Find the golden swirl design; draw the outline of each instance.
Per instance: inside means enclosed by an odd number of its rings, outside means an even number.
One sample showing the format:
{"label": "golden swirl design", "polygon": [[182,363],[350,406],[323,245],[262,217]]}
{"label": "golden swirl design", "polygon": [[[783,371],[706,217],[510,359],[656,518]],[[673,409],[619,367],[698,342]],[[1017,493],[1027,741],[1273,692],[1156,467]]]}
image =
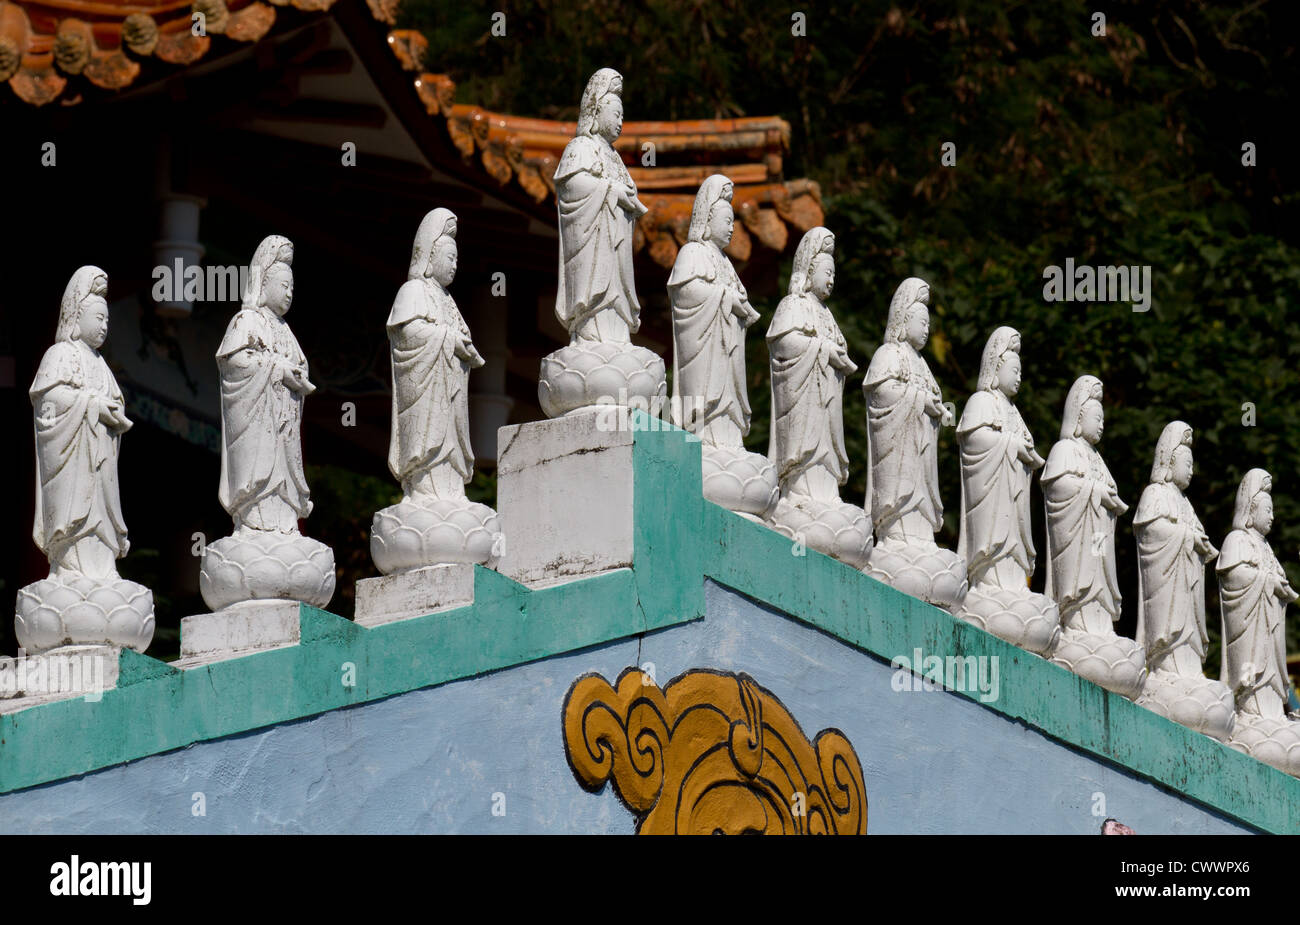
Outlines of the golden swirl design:
{"label": "golden swirl design", "polygon": [[866,834],[867,800],[861,765],[851,744],[837,729],[822,730],[811,743],[781,702],[747,675],[698,670],[677,677],[661,690],[650,676],[633,667],[623,672],[613,687],[600,675],[585,675],[573,683],[566,697],[562,718],[566,756],[580,785],[596,793],[611,780],[618,796],[638,818],[638,834]]}

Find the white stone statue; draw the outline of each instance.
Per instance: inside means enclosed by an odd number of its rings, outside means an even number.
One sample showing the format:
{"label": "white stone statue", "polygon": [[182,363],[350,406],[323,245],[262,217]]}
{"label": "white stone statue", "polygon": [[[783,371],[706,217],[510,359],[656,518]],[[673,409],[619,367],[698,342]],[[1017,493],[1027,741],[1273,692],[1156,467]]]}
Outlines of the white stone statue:
{"label": "white stone statue", "polygon": [[570,333],[570,345],[542,359],[538,399],[549,418],[601,404],[620,404],[645,410],[660,407],[666,394],[664,362],[657,355],[630,343],[630,335],[638,330],[640,307],[633,274],[633,237],[636,221],[648,211],[613,144],[623,129],[622,76],[605,67],[592,75],[582,96],[575,138],[566,145],[554,177],[559,224],[560,248],[556,315]]}
{"label": "white stone statue", "polygon": [[333,595],[335,581],[333,552],[321,543],[301,535],[298,524],[312,509],[301,456],[301,428],[304,398],[316,389],[309,379],[307,361],[283,316],[290,308],[293,293],[292,242],[274,234],[261,241],[251,262],[248,285],[239,311],[233,316],[216,354],[221,382],[222,450],[219,499],[234,521],[234,534],[205,546],[200,569],[200,591],[214,610],[253,600],[292,600],[323,607]]}
{"label": "white stone statue", "polygon": [[50,576],[17,591],[15,627],[19,644],[29,655],[127,647],[143,652],[151,641],[155,623],[152,594],[147,588],[118,576],[116,560],[126,555],[130,545],[119,498],[118,463],[121,437],[133,424],[124,414],[124,397],[100,350],[108,334],[107,275],[98,266],[83,266],[74,273],[63,294],[55,343],[44,354],[29,392],[34,411],[37,488],[33,538],[50,563]]}
{"label": "white stone statue", "polygon": [[1157,443],[1150,481],[1140,498],[1134,517],[1139,563],[1139,592],[1137,641],[1144,646],[1150,672],[1139,704],[1214,738],[1226,741],[1233,727],[1232,695],[1224,684],[1204,677],[1203,667],[1208,641],[1204,582],[1206,565],[1218,555],[1185,494],[1193,473],[1192,429],[1180,420],[1166,425]]}
{"label": "white stone statue", "polygon": [[1028,578],[1033,574],[1036,554],[1031,537],[1030,492],[1032,472],[1045,465],[1013,400],[1021,385],[1020,336],[1013,328],[999,326],[989,338],[982,356],[977,392],[968,400],[958,425],[961,465],[962,499],[961,533],[958,553],[967,563],[970,588],[957,615],[1018,646],[1046,657],[1054,648],[1059,631],[1059,613],[1055,602],[1028,589]]}
{"label": "white stone statue", "polygon": [[834,284],[834,235],[824,227],[808,230],[797,247],[787,296],[779,303],[767,335],[771,362],[772,418],[769,454],[780,476],[780,499],[772,516],[772,524],[779,532],[859,569],[865,565],[872,547],[871,525],[864,509],[842,502],[838,489],[847,481],[849,461],[844,441],[842,399],[845,379],[858,369],[848,355],[846,341],[826,303]]}
{"label": "white stone statue", "polygon": [[938,546],[933,537],[942,526],[943,508],[938,481],[937,449],[940,427],[954,424],[952,413],[943,402],[939,386],[921,354],[929,338],[929,285],[920,278],[907,278],[897,288],[890,303],[884,341],[873,356],[863,384],[866,401],[870,460],[865,501],[875,525],[876,544],[864,573],[951,612],[959,607],[967,591],[966,564],[959,556]]}
{"label": "white stone statue", "polygon": [[1285,610],[1298,597],[1266,539],[1273,523],[1272,478],[1265,470],[1251,469],[1244,478],[1237,493],[1232,530],[1224,542],[1217,564],[1223,620],[1222,679],[1235,697],[1236,719],[1229,744],[1294,776],[1300,776],[1300,717],[1287,711],[1287,686]]}
{"label": "white stone statue", "polygon": [[760,317],[748,301],[746,290],[722,248],[729,244],[733,231],[732,182],[723,175],[712,175],[701,184],[693,208],[687,243],[680,250],[667,284],[672,307],[674,360],[672,420],[701,439],[704,496],[755,521],[769,515],[778,497],[777,471],[767,458],[744,450],[743,437],[749,432],[751,416],[745,370],[745,330]]}
{"label": "white stone statue", "polygon": [[389,468],[402,485],[403,501],[375,513],[371,533],[372,558],[385,575],[449,563],[489,563],[501,527],[493,509],[467,500],[464,486],[473,477],[474,459],[469,437],[468,384],[470,370],[485,363],[473,345],[468,328],[448,290],[457,270],[456,215],[443,207],[427,213],[417,230],[406,281],[398,291],[387,324],[391,353],[393,396]]}
{"label": "white stone statue", "polygon": [[1121,616],[1121,599],[1116,572],[1115,533],[1117,518],[1129,509],[1119,497],[1116,484],[1096,447],[1104,430],[1101,380],[1089,375],[1079,377],[1068,392],[1058,442],[1051,448],[1041,479],[1047,518],[1047,556],[1046,595],[1058,604],[1062,630],[1051,660],[1108,689],[1133,699],[1140,693],[1147,674],[1145,651],[1134,641],[1117,635],[1113,625]]}

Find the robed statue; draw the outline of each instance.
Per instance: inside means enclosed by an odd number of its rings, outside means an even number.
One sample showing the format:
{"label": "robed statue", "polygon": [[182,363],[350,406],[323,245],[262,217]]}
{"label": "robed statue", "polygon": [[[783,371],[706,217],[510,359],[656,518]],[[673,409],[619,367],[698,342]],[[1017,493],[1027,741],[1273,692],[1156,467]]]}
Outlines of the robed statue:
{"label": "robed statue", "polygon": [[293,244],[286,238],[274,234],[261,241],[250,264],[249,280],[240,309],[232,318],[216,354],[221,382],[222,446],[219,500],[234,520],[237,533],[247,529],[298,534],[298,519],[307,517],[312,508],[302,462],[301,431],[304,398],[316,389],[308,377],[308,363],[284,316],[291,306],[293,293]]}
{"label": "robed statue", "polygon": [[559,320],[568,328],[572,341],[630,342],[630,334],[638,331],[640,306],[635,287],[633,271],[633,230],[636,222],[648,209],[637,197],[637,189],[613,144],[621,133],[623,121],[622,76],[611,68],[601,68],[590,78],[581,100],[575,137],[566,145],[554,176],[560,235],[560,255],[556,310]]}
{"label": "robed statue", "polygon": [[55,343],[43,355],[29,393],[33,407],[37,453],[37,484],[33,539],[48,559],[52,576],[69,573],[95,578],[117,578],[116,561],[130,548],[119,497],[118,460],[121,436],[133,425],[125,416],[123,394],[99,350],[108,334],[107,276],[99,267],[85,266],[75,272],[63,294]]}
{"label": "robed statue", "polygon": [[439,208],[428,213],[418,227],[406,280],[399,290],[386,323],[391,350],[393,396],[391,434],[388,458],[389,469],[402,485],[407,498],[465,497],[464,484],[473,477],[474,459],[469,436],[468,387],[469,371],[485,364],[474,346],[466,323],[446,287],[450,285],[457,271],[456,217],[449,209]]}

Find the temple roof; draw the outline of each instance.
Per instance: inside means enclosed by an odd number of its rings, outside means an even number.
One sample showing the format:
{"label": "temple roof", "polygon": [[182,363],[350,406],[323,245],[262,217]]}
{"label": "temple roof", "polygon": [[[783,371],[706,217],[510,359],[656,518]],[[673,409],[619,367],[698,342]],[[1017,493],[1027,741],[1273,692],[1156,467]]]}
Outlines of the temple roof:
{"label": "temple roof", "polygon": [[[55,102],[75,106],[98,89],[116,91],[163,77],[213,54],[221,54],[264,38],[282,15],[307,20],[327,13],[338,0],[139,0],[0,0],[0,78],[22,102],[38,107]],[[820,190],[813,180],[783,178],[783,160],[789,150],[790,124],[775,116],[736,119],[626,122],[617,145],[649,211],[638,224],[635,245],[661,266],[670,267],[686,237],[695,192],[704,177],[721,171],[735,182],[733,203],[738,220],[728,253],[736,260],[748,260],[755,243],[781,253],[789,246],[792,228],[797,235],[823,222]],[[541,205],[554,195],[553,175],[561,151],[576,131],[576,123],[514,116],[455,101],[455,85],[449,76],[423,70],[427,40],[416,30],[392,29],[398,0],[366,0],[377,29],[388,29],[387,42],[395,68],[411,72],[411,88],[431,117],[441,120],[452,146],[481,172],[485,188],[516,186]],[[191,29],[195,12],[204,14],[207,36],[193,36]],[[640,165],[646,143],[653,145],[657,167]]]}

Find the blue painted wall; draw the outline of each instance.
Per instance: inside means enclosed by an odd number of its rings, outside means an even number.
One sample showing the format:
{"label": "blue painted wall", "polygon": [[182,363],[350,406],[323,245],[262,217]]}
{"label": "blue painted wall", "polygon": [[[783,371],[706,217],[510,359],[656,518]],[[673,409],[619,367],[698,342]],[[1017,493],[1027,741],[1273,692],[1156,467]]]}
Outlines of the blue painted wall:
{"label": "blue painted wall", "polygon": [[[561,730],[562,701],[574,678],[595,671],[613,682],[626,666],[650,667],[661,686],[682,672],[702,667],[747,672],[782,701],[809,737],[830,726],[845,732],[862,762],[869,800],[869,831],[876,833],[1097,833],[1102,819],[1092,812],[1102,794],[1106,812],[1143,834],[1244,832],[1245,827],[1145,780],[1059,743],[960,695],[944,691],[898,690],[890,664],[711,582],[706,582],[706,619],[598,647],[160,755],[68,780],[0,796],[0,831],[7,833],[293,833],[528,833],[633,832],[633,819],[609,787],[594,796],[579,787],[565,760]],[[195,793],[204,794],[206,816],[194,816]],[[999,684],[1015,683],[1008,671]]]}

